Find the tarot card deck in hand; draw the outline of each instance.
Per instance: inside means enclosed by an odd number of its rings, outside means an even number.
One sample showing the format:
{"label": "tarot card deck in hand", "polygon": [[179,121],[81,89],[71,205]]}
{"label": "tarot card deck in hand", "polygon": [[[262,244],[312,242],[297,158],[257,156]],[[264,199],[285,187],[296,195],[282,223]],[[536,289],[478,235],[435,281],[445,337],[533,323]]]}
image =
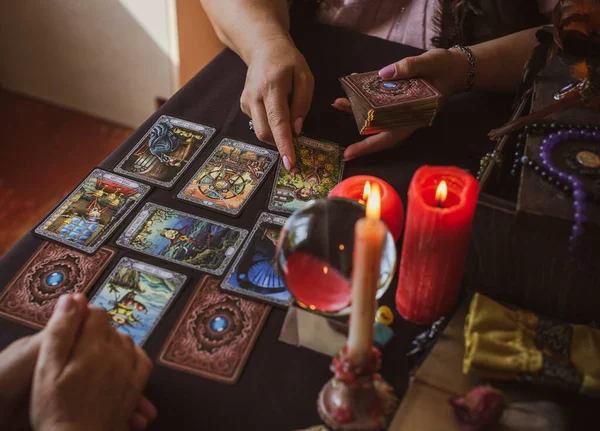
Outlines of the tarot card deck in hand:
{"label": "tarot card deck in hand", "polygon": [[351,75],[340,78],[340,82],[350,101],[359,132],[364,135],[373,134],[392,129],[408,127],[421,127],[430,125],[436,115],[440,93],[424,79],[414,78],[403,80],[383,80],[376,71]]}

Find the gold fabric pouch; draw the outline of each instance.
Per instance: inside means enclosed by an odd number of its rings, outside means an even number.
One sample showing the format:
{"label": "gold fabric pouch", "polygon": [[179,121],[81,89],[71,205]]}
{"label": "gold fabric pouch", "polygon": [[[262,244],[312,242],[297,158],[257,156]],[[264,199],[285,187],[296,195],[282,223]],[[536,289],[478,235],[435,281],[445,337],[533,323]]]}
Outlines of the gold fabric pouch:
{"label": "gold fabric pouch", "polygon": [[539,316],[530,312],[509,308],[481,294],[475,294],[471,303],[469,313],[465,321],[465,355],[463,365],[463,373],[473,372],[485,378],[493,379],[529,381],[533,383],[600,396],[600,330],[585,325],[569,324]]}

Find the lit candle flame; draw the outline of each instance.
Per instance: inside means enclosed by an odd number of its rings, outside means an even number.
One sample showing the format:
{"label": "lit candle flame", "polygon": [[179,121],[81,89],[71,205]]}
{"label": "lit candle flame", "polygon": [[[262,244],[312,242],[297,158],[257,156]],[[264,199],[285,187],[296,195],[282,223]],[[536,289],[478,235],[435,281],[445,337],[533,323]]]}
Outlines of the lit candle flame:
{"label": "lit candle flame", "polygon": [[442,180],[439,184],[436,190],[435,196],[438,206],[442,206],[440,205],[446,200],[448,191],[447,189],[447,185],[445,180]]}
{"label": "lit candle flame", "polygon": [[366,206],[366,216],[369,218],[373,218],[380,219],[380,206],[381,201],[380,194],[380,190],[378,185],[374,183],[371,188],[368,198]]}
{"label": "lit candle flame", "polygon": [[363,196],[362,200],[366,202],[368,199],[371,192],[371,186],[370,181],[367,180],[364,186],[363,192]]}
{"label": "lit candle flame", "polygon": [[323,272],[325,275],[328,274],[328,266],[324,266],[323,268]]}

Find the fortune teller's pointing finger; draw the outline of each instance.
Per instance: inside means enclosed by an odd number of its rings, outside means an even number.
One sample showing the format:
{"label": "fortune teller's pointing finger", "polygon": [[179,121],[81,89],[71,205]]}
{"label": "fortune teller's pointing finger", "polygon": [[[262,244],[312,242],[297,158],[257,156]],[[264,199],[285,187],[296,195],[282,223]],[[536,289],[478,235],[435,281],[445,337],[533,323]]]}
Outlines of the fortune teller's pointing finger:
{"label": "fortune teller's pointing finger", "polygon": [[284,0],[246,0],[238,1],[202,0],[203,5],[220,39],[238,54],[248,66],[245,83],[240,102],[242,111],[251,118],[253,128],[259,140],[277,145],[284,165],[289,171],[296,163],[292,134],[301,132],[304,120],[310,108],[314,85],[313,76],[304,57],[296,47],[289,33],[289,19],[288,2]]}
{"label": "fortune teller's pointing finger", "polygon": [[275,40],[252,52],[244,89],[241,98],[241,110],[252,119],[252,126],[258,138],[263,141],[275,144],[280,152],[285,167],[289,170],[295,165],[295,154],[293,144],[292,133],[300,134],[304,119],[310,107],[314,83],[312,75],[304,58],[291,42],[286,40]]}

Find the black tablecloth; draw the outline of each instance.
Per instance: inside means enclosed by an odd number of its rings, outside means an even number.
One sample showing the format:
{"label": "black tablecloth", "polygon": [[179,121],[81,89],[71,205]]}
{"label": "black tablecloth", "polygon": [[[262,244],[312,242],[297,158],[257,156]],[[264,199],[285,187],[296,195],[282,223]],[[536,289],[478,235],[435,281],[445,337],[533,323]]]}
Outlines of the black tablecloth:
{"label": "black tablecloth", "polygon": [[[331,375],[328,368],[330,359],[317,353],[285,344],[277,341],[285,311],[273,308],[237,385],[229,385],[215,382],[158,365],[154,369],[145,393],[158,406],[159,416],[152,429],[268,429],[287,430],[311,426],[320,423],[315,406],[318,391]],[[274,179],[274,170],[237,219],[175,200],[174,195],[189,179],[223,137],[230,137],[253,143],[259,142],[248,127],[248,118],[240,111],[239,100],[247,68],[232,51],[226,49],[152,116],[99,166],[111,171],[161,114],[165,114],[213,126],[218,129],[217,135],[171,191],[154,188],[146,200],[251,230],[259,213],[266,210],[268,195]],[[388,151],[347,163],[345,177],[360,174],[376,175],[391,183],[405,201],[409,182],[415,170],[423,164],[456,165],[476,171],[480,157],[493,147],[486,137],[488,129],[501,125],[508,116],[511,100],[509,96],[489,95],[472,93],[456,97],[440,112],[432,127],[419,131],[402,145]],[[329,104],[337,97],[344,96],[337,78],[353,72],[373,70],[406,56],[418,54],[416,49],[344,30],[313,24],[303,24],[293,29],[294,38],[312,68],[316,83],[312,109],[305,122],[304,132],[307,136],[329,140],[346,146],[360,139],[353,118],[334,109]],[[123,256],[129,256],[187,274],[191,280],[145,344],[149,356],[154,360],[203,273],[117,248],[114,241],[132,218],[132,213],[106,244],[119,250],[109,269]],[[384,351],[383,373],[401,395],[406,387],[408,375],[406,352],[415,328],[396,318],[394,338]],[[5,286],[30,255],[43,243],[29,232],[0,260],[0,286]],[[30,329],[0,318],[0,349],[16,338],[32,333]],[[395,279],[383,300],[392,307],[396,283]]]}

